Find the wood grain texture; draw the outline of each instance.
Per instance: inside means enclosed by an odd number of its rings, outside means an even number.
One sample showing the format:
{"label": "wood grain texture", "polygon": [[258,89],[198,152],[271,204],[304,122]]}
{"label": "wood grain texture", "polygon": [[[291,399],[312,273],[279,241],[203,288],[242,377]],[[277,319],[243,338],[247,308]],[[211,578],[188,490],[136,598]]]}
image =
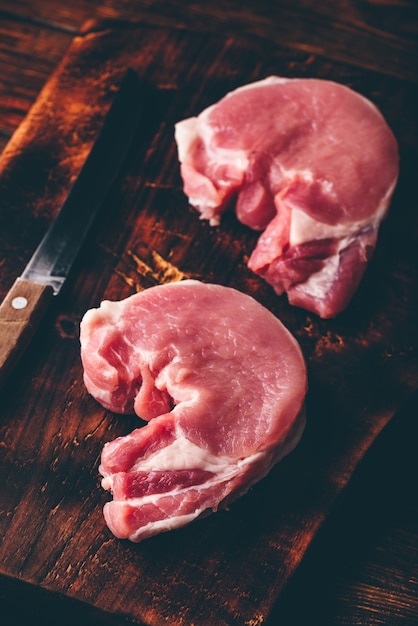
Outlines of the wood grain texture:
{"label": "wood grain texture", "polygon": [[0,307],[0,388],[4,386],[26,349],[39,325],[42,318],[50,303],[53,293],[52,287],[17,278]]}
{"label": "wood grain texture", "polygon": [[418,9],[414,0],[345,0],[341,3],[330,0],[281,0],[273,3],[268,0],[259,0],[256,4],[252,0],[215,2],[208,0],[186,0],[182,3],[175,0],[149,0],[145,3],[128,0],[109,0],[105,2],[81,0],[71,3],[71,8],[54,0],[38,0],[35,4],[29,0],[24,0],[18,3],[13,0],[2,0],[1,6],[9,12],[26,18],[30,15],[34,23],[47,22],[57,28],[75,32],[85,20],[93,18],[123,19],[151,25],[230,35],[244,34],[314,54],[324,54],[328,58],[379,71],[382,67],[387,74],[416,81],[418,68],[417,19]]}
{"label": "wood grain texture", "polygon": [[51,73],[61,59],[72,38],[71,34],[52,30],[48,27],[22,22],[16,15],[2,13],[0,8],[0,65],[2,69],[0,76],[0,148],[4,147],[12,133],[22,121]]}
{"label": "wood grain texture", "polygon": [[[373,440],[417,385],[418,364],[416,246],[416,217],[409,202],[415,144],[408,121],[396,115],[398,102],[412,107],[414,88],[393,78],[369,74],[348,66],[328,63],[303,51],[290,57],[286,48],[253,39],[238,39],[172,29],[107,24],[75,38],[68,54],[42,92],[29,117],[8,146],[0,162],[5,197],[12,198],[17,220],[30,213],[32,223],[15,249],[19,260],[5,258],[0,283],[3,293],[10,278],[50,219],[102,118],[110,87],[128,64],[133,66],[148,85],[146,120],[127,165],[108,200],[101,224],[92,236],[67,291],[53,311],[2,401],[1,439],[3,452],[0,471],[6,478],[2,487],[0,533],[4,538],[0,548],[0,572],[146,624],[240,624],[265,622],[286,581],[295,569],[333,503]],[[133,429],[137,418],[118,418],[105,411],[88,396],[83,386],[78,343],[78,323],[84,311],[104,298],[116,299],[170,278],[170,271],[232,285],[256,297],[282,319],[300,341],[309,365],[308,428],[298,449],[228,512],[222,512],[178,532],[157,537],[136,546],[112,538],[103,521],[101,507],[107,496],[99,489],[97,467],[102,443]],[[208,227],[188,206],[181,189],[173,133],[174,121],[198,111],[239,84],[272,73],[296,76],[317,76],[342,80],[378,102],[399,136],[405,167],[388,221],[384,225],[376,254],[362,285],[347,312],[334,321],[323,321],[291,307],[248,271],[244,263],[257,237],[228,214],[221,229]],[[13,240],[13,224],[3,236],[2,246]]]}

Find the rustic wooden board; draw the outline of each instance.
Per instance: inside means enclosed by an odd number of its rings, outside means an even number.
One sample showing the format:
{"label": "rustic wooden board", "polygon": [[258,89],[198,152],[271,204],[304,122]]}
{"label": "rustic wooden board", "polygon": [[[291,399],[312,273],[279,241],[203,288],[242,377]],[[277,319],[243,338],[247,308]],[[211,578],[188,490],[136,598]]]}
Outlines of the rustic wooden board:
{"label": "rustic wooden board", "polygon": [[[70,33],[52,30],[45,25],[25,23],[1,12],[0,17],[0,64],[1,68],[0,83],[0,149],[3,149],[13,130],[20,124],[40,90],[62,58],[73,37]],[[19,82],[15,81],[19,75]]]}
{"label": "rustic wooden board", "polygon": [[55,29],[75,33],[84,20],[93,18],[122,19],[130,22],[135,21],[152,26],[173,27],[195,32],[258,37],[275,44],[279,42],[292,49],[306,51],[311,54],[322,54],[327,58],[378,71],[384,69],[385,74],[414,81],[418,80],[418,50],[416,9],[413,0],[375,0],[367,2],[352,0],[337,2],[330,0],[282,0],[275,2],[260,0],[255,4],[253,0],[224,0],[216,3],[211,0],[182,0],[149,0],[145,2],[138,0],[72,0],[70,10],[67,4],[53,0],[1,0],[1,7],[9,15],[15,15],[34,24],[49,24]]}
{"label": "rustic wooden board", "polygon": [[[277,46],[269,42],[120,24],[91,26],[72,46],[2,155],[0,163],[0,285],[2,296],[25,265],[86,155],[127,64],[135,68],[147,86],[146,117],[135,146],[61,298],[56,303],[1,400],[0,573],[55,591],[145,624],[260,624],[267,619],[272,607],[334,501],[373,440],[418,385],[417,274],[417,218],[412,204],[417,133],[416,122],[417,87],[408,83]],[[100,507],[109,497],[100,489],[97,469],[102,443],[137,427],[136,417],[117,417],[99,407],[83,388],[77,327],[84,312],[104,298],[119,299],[139,289],[172,279],[172,272],[233,286],[252,295],[279,316],[300,341],[309,367],[308,427],[298,449],[231,508],[185,528],[135,545],[114,539],[104,525]],[[200,221],[182,193],[173,135],[174,122],[202,109],[238,85],[275,73],[290,76],[317,76],[345,82],[373,99],[381,108],[401,143],[402,173],[389,218],[384,224],[376,253],[361,286],[346,313],[328,322],[291,307],[245,267],[257,237],[228,214],[219,229]]]}

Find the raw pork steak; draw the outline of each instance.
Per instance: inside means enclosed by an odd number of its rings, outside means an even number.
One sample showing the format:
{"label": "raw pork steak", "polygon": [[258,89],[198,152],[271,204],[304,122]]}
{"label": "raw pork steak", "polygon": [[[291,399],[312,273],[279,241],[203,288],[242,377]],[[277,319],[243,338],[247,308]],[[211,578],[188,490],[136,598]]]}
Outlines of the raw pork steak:
{"label": "raw pork steak", "polygon": [[188,280],[147,289],[120,302],[103,302],[99,308],[88,311],[81,322],[81,350],[86,388],[106,407],[115,412],[135,412],[149,423],[129,434],[104,445],[101,462],[102,486],[113,492],[113,500],[105,505],[104,514],[108,526],[117,537],[138,541],[155,534],[185,525],[205,512],[214,510],[244,493],[297,444],[304,426],[304,399],[307,385],[305,364],[297,342],[277,318],[252,298],[231,288]]}
{"label": "raw pork steak", "polygon": [[263,231],[247,265],[270,283],[278,294],[287,292],[290,303],[310,310],[325,318],[333,317],[345,308],[359,283],[376,243],[379,225],[386,213],[398,177],[398,159],[397,142],[379,111],[371,102],[345,86],[327,80],[270,77],[235,90],[197,116],[178,122],[175,133],[185,192],[191,204],[213,225],[218,224],[221,214],[231,201],[235,201],[238,220],[254,229]]}

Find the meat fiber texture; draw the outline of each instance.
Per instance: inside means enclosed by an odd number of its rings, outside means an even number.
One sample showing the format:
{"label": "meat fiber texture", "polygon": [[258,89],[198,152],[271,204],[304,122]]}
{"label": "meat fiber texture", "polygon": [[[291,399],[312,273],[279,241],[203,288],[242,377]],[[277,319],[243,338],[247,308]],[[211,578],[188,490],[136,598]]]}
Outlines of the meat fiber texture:
{"label": "meat fiber texture", "polygon": [[189,280],[150,288],[119,302],[104,301],[99,308],[88,311],[81,322],[81,352],[86,388],[104,407],[119,413],[135,413],[148,423],[127,435],[105,444],[101,459],[102,486],[113,493],[113,499],[104,506],[105,521],[116,537],[137,542],[149,536],[183,526],[202,515],[218,509],[244,493],[298,443],[305,425],[304,402],[307,384],[305,363],[297,341],[275,316],[251,297],[231,288]]}
{"label": "meat fiber texture", "polygon": [[232,203],[241,222],[262,233],[248,263],[248,267],[267,281],[279,295],[286,292],[290,303],[327,318],[333,317],[346,308],[362,277],[376,244],[379,226],[386,214],[398,177],[398,151],[396,139],[378,109],[367,99],[345,86],[331,81],[315,79],[287,79],[274,76],[236,89],[198,115],[176,124],[175,133],[185,193],[194,207],[213,225],[219,225],[221,213]]}

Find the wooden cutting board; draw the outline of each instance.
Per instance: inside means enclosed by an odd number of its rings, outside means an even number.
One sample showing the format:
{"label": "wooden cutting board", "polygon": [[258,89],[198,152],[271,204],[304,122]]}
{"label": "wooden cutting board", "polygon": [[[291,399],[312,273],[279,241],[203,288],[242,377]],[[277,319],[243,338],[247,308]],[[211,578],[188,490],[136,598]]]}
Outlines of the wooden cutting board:
{"label": "wooden cutting board", "polygon": [[[253,39],[236,38],[135,25],[104,23],[86,25],[85,32],[76,38],[27,117],[6,148],[0,160],[0,289],[3,296],[30,257],[86,156],[126,67],[131,65],[145,81],[146,97],[144,120],[126,164],[63,293],[48,316],[15,375],[0,397],[0,573],[80,600],[145,625],[258,625],[266,622],[273,605],[336,498],[376,436],[418,386],[417,271],[417,218],[412,204],[417,141],[415,85]],[[104,299],[121,299],[140,289],[184,276],[233,286],[255,297],[285,323],[301,343],[309,368],[308,425],[299,447],[231,508],[179,530],[135,544],[114,539],[104,524],[101,508],[109,496],[101,490],[97,467],[103,443],[138,426],[138,418],[116,416],[101,408],[84,390],[77,328],[84,312]],[[203,109],[237,86],[272,74],[294,77],[320,77],[344,82],[373,100],[380,107],[400,141],[402,173],[389,216],[383,226],[375,256],[349,308],[335,320],[324,320],[292,307],[245,267],[258,236],[238,223],[232,214],[226,215],[221,227],[210,227],[189,207],[182,191],[173,133],[174,123]]]}

